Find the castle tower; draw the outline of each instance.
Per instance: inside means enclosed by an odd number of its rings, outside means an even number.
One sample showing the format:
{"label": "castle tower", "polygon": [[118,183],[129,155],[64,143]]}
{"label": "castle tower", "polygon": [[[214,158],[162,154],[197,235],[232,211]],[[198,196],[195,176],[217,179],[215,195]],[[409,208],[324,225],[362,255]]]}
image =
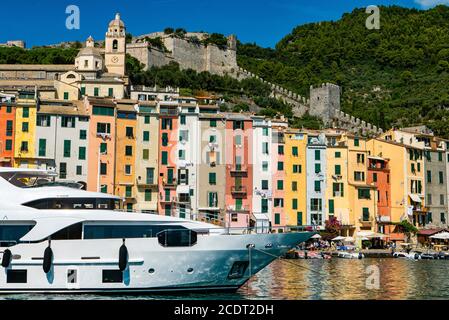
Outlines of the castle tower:
{"label": "castle tower", "polygon": [[310,103],[309,114],[321,118],[325,124],[329,124],[335,116],[336,111],[340,111],[340,92],[341,90],[339,86],[334,84],[328,83],[324,83],[320,86],[315,88],[313,87],[310,88]]}
{"label": "castle tower", "polygon": [[124,22],[121,20],[119,12],[117,13],[115,19],[110,22],[106,35],[105,44],[105,64],[107,72],[116,74],[121,76],[125,76],[126,42],[126,30]]}

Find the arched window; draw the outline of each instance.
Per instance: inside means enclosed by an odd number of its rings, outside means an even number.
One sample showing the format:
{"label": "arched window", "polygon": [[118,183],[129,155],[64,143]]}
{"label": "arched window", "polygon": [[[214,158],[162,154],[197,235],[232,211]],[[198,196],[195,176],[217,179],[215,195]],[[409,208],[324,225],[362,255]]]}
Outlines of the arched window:
{"label": "arched window", "polygon": [[67,79],[74,79],[77,77],[73,74],[69,74],[68,76],[67,74]]}
{"label": "arched window", "polygon": [[113,50],[118,50],[118,40],[114,40],[113,43]]}

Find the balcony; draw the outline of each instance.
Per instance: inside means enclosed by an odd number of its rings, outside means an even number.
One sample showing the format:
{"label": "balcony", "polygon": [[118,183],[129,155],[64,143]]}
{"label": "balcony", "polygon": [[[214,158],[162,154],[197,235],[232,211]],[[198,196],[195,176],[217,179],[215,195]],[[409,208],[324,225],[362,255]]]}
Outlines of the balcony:
{"label": "balcony", "polygon": [[163,179],[163,186],[164,188],[173,189],[177,187],[177,184],[176,179],[168,179],[170,180]]}
{"label": "balcony", "polygon": [[138,179],[137,178],[137,183],[136,183],[138,187],[147,188],[153,188],[158,186],[158,185],[154,180]]}
{"label": "balcony", "polygon": [[246,197],[247,193],[247,188],[244,186],[235,186],[231,187],[231,192],[234,197]]}
{"label": "balcony", "polygon": [[191,199],[189,195],[180,195],[176,198],[176,202],[182,204],[190,204]]}
{"label": "balcony", "polygon": [[228,214],[237,213],[248,214],[250,213],[249,206],[242,206],[238,207],[234,206],[228,206],[227,209],[226,208]]}
{"label": "balcony", "polygon": [[177,108],[160,108],[160,110],[159,114],[162,116],[178,116],[179,113]]}
{"label": "balcony", "polygon": [[231,166],[230,169],[231,176],[247,176],[248,172],[247,166],[241,165],[233,165],[235,166]]}
{"label": "balcony", "polygon": [[362,226],[371,226],[373,222],[373,220],[374,220],[372,216],[368,216],[370,217],[363,217],[359,218],[359,221]]}

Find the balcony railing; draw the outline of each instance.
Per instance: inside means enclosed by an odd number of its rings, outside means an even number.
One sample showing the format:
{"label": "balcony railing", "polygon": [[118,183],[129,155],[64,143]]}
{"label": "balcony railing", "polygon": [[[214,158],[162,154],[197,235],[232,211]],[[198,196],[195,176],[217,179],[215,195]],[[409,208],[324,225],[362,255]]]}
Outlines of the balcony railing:
{"label": "balcony railing", "polygon": [[250,213],[249,206],[241,206],[239,207],[235,206],[228,206],[227,208],[227,212],[230,213]]}
{"label": "balcony railing", "polygon": [[173,179],[169,180],[163,179],[163,186],[167,188],[176,188],[177,184],[176,179]]}
{"label": "balcony railing", "polygon": [[374,220],[372,216],[367,217],[363,217],[363,216],[359,218],[359,222],[363,224],[371,224],[373,221]]}
{"label": "balcony railing", "polygon": [[232,165],[230,169],[231,175],[246,175],[248,170],[246,165]]}
{"label": "balcony railing", "polygon": [[247,193],[247,188],[244,186],[235,186],[231,187],[231,193],[236,196],[245,196]]}

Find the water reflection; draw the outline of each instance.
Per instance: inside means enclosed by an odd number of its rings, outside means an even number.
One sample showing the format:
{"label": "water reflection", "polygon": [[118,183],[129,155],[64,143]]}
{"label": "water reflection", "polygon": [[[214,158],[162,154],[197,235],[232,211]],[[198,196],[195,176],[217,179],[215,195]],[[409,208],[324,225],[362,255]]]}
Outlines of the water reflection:
{"label": "water reflection", "polygon": [[[441,260],[432,261],[428,260],[417,261],[402,259],[369,259],[357,260],[333,259],[331,260],[298,260],[276,261],[257,275],[236,293],[222,294],[190,294],[178,296],[171,295],[109,296],[85,295],[13,295],[0,297],[0,299],[49,299],[53,300],[68,299],[118,299],[122,300],[139,299],[151,300],[160,299],[193,300],[210,299],[215,300],[270,299],[308,300],[339,299],[449,299],[449,261]],[[365,272],[368,266],[375,266],[379,267],[380,285],[378,290],[367,289],[366,282],[368,276]]]}

